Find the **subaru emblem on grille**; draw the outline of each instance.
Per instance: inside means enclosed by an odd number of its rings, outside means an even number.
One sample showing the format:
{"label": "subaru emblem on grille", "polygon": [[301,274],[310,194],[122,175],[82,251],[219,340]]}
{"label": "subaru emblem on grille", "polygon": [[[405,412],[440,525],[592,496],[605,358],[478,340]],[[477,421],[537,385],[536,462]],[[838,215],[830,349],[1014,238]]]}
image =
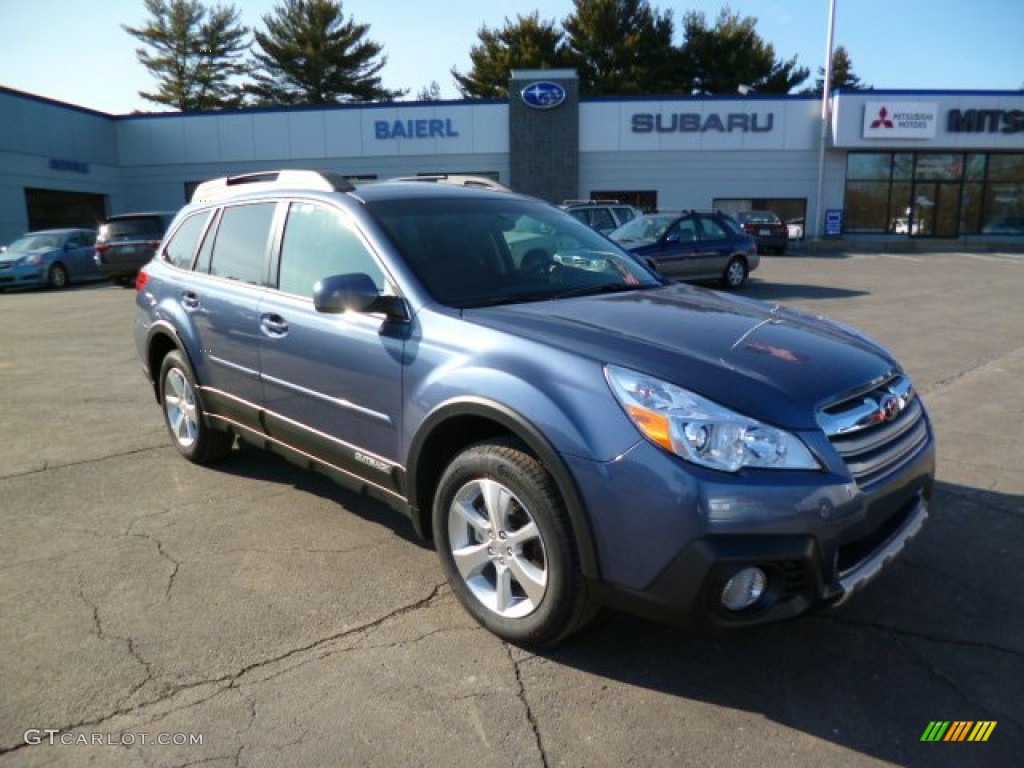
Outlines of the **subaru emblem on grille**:
{"label": "subaru emblem on grille", "polygon": [[902,411],[904,407],[904,402],[901,397],[891,394],[884,394],[879,401],[879,406],[878,421],[886,422],[894,420]]}

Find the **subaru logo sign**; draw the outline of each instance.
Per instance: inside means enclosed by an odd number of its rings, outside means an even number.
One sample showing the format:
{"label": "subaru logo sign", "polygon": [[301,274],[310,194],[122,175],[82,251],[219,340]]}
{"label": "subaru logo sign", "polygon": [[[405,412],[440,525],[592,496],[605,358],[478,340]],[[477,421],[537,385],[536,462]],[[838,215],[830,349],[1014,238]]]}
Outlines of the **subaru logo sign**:
{"label": "subaru logo sign", "polygon": [[526,105],[532,108],[545,110],[557,107],[565,101],[566,95],[565,89],[557,83],[545,81],[531,83],[521,91],[521,98]]}

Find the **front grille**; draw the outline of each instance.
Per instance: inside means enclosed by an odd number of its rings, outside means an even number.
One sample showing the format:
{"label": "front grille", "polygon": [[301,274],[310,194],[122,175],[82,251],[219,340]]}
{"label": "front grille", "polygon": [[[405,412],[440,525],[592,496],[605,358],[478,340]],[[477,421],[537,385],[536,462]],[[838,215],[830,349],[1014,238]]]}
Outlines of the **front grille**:
{"label": "front grille", "polygon": [[902,375],[897,375],[872,389],[824,408],[819,414],[819,421],[832,444],[843,459],[855,480],[863,487],[882,478],[914,457],[928,438],[928,429],[923,408],[908,378]]}

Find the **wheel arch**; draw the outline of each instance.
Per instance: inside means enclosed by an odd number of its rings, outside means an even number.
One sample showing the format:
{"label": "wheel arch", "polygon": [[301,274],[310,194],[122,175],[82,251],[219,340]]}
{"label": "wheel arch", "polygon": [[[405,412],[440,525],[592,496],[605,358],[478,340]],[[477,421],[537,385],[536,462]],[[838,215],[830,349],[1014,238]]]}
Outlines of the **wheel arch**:
{"label": "wheel arch", "polygon": [[407,493],[413,525],[421,536],[430,539],[433,496],[445,467],[459,451],[470,445],[493,437],[511,435],[520,441],[549,471],[564,501],[576,541],[581,568],[585,577],[598,577],[599,564],[588,518],[574,479],[558,452],[543,434],[521,414],[501,404],[479,398],[463,398],[443,404],[427,417],[412,441],[407,464]]}

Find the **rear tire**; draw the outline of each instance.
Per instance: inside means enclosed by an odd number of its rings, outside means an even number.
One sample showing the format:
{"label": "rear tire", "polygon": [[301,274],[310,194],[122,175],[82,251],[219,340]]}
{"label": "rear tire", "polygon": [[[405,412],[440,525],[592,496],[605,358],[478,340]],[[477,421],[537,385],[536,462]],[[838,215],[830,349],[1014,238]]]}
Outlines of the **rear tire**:
{"label": "rear tire", "polygon": [[58,290],[65,288],[69,282],[69,277],[67,269],[62,263],[57,262],[52,265],[48,271],[47,280],[49,287]]}
{"label": "rear tire", "polygon": [[175,446],[186,459],[198,464],[211,463],[226,456],[231,451],[234,441],[233,434],[212,429],[206,423],[205,415],[197,395],[197,387],[188,363],[179,351],[173,350],[164,357],[160,370],[160,399],[165,423]]}
{"label": "rear tire", "polygon": [[595,614],[588,601],[585,581],[581,571],[575,538],[561,495],[546,468],[517,441],[507,438],[480,442],[465,449],[454,458],[442,475],[433,504],[433,534],[442,567],[456,597],[479,623],[500,638],[514,644],[538,648],[552,646],[580,628]]}
{"label": "rear tire", "polygon": [[742,257],[736,256],[729,261],[722,275],[721,281],[724,286],[731,289],[737,289],[741,287],[747,279],[748,273],[747,263]]}

